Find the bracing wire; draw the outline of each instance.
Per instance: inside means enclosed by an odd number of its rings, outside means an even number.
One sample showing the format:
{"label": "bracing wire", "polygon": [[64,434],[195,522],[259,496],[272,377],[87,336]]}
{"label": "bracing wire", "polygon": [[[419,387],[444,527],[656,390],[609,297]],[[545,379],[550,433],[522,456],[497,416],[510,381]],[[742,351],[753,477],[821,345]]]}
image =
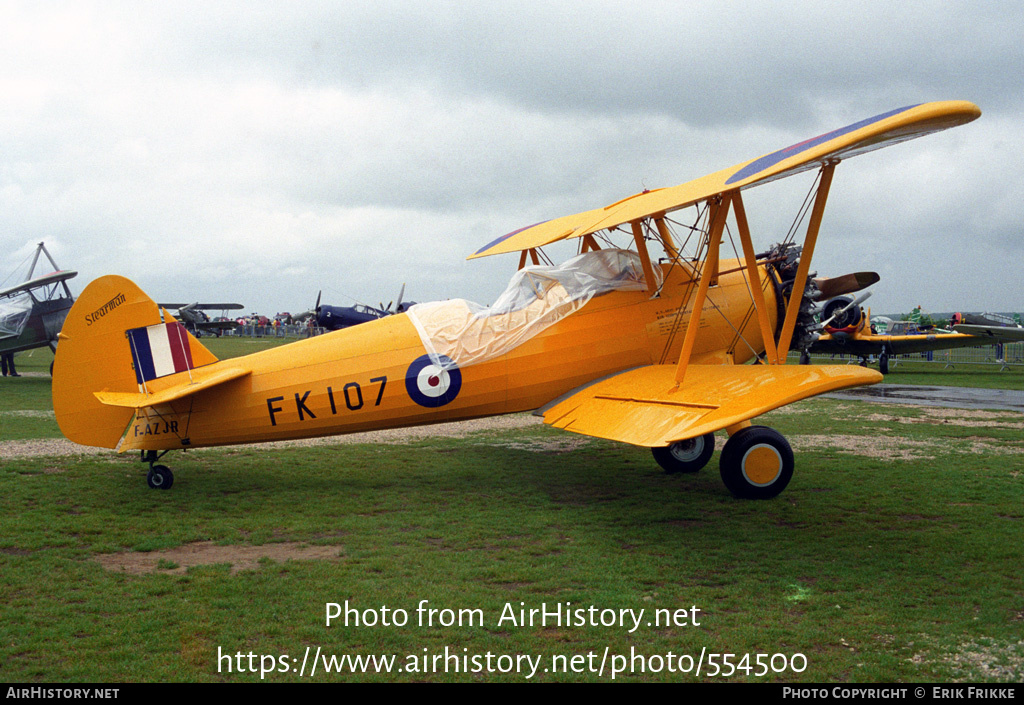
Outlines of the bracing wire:
{"label": "bracing wire", "polygon": [[2,282],[0,282],[0,286],[5,285],[22,267],[29,259],[33,256],[34,252],[26,256],[25,259],[20,262]]}
{"label": "bracing wire", "polygon": [[[680,258],[694,235],[698,236],[693,260],[699,263],[709,247],[710,210],[705,203],[703,208],[697,207],[697,214],[693,226],[683,226],[689,228],[689,235],[679,248]],[[687,284],[682,295],[682,302],[673,319],[660,360],[661,365],[666,362],[674,340],[681,328],[687,305],[698,283],[699,277],[694,276]]]}

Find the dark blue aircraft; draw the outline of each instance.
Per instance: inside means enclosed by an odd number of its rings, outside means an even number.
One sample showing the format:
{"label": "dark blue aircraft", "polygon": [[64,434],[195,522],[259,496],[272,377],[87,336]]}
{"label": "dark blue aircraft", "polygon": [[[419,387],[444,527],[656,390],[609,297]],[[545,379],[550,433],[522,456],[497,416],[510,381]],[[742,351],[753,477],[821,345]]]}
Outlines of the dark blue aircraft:
{"label": "dark blue aircraft", "polygon": [[404,312],[417,302],[403,302],[405,285],[403,284],[396,302],[389,303],[387,307],[374,307],[359,303],[350,307],[324,305],[320,303],[321,296],[319,292],[314,309],[298,317],[300,318],[313,316],[317,326],[329,330],[336,330],[349,327],[394,314]]}

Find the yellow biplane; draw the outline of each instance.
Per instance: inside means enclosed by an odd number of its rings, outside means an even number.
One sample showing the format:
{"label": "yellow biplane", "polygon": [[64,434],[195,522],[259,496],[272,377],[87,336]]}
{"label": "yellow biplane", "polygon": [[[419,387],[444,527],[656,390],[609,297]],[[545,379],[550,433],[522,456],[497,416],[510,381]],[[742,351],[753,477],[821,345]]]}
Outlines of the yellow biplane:
{"label": "yellow biplane", "polygon": [[[157,461],[169,450],[301,438],[466,419],[532,410],[556,428],[652,448],[656,461],[669,472],[695,472],[707,463],[714,450],[714,433],[724,429],[729,435],[719,462],[726,488],[739,497],[773,498],[787,486],[794,470],[793,452],[782,434],[750,421],[768,411],[814,395],[882,380],[879,372],[854,366],[785,366],[786,354],[796,338],[811,335],[812,308],[826,282],[814,278],[810,265],[835,167],[842,159],[975,120],[981,111],[969,102],[938,102],[898,108],[679,186],[642,192],[606,207],[530,226],[496,239],[470,257],[519,252],[519,270],[495,304],[486,308],[461,300],[418,304],[403,313],[244,357],[219,361],[130,280],[114,275],[95,280],[82,293],[68,317],[56,355],[53,388],[54,410],[63,433],[75,443],[141,452],[151,487],[170,488],[174,475]],[[803,244],[788,241],[756,255],[740,193],[746,188],[812,169],[820,170],[804,213],[807,223]],[[559,266],[541,264],[543,245],[578,237],[580,253]],[[689,226],[679,222],[677,213],[687,207],[695,212]],[[722,245],[733,241],[734,258],[721,257]],[[665,250],[660,260],[650,255],[649,243]],[[629,242],[629,248],[614,247],[616,236]]]}

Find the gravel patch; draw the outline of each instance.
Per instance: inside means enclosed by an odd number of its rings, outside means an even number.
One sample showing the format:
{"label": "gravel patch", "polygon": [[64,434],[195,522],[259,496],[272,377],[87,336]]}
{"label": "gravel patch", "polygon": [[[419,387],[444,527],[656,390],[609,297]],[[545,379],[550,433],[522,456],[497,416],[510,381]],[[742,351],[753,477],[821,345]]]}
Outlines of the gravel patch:
{"label": "gravel patch", "polygon": [[788,438],[793,450],[812,450],[827,447],[846,453],[866,457],[894,460],[898,459],[903,460],[934,459],[934,455],[930,452],[934,447],[933,443],[895,437],[881,436],[825,435],[795,435]]}
{"label": "gravel patch", "polygon": [[294,542],[276,543],[257,546],[235,545],[217,545],[212,542],[198,542],[171,549],[158,551],[109,553],[96,556],[95,560],[108,570],[137,574],[159,572],[180,574],[185,572],[191,567],[201,565],[230,564],[232,574],[245,570],[257,569],[260,560],[267,559],[278,562],[290,560],[319,560],[336,561],[340,560],[341,547],[335,545],[321,546],[310,546]]}
{"label": "gravel patch", "polygon": [[[542,418],[528,414],[513,414],[509,415],[397,429],[391,429],[309,439],[276,442],[233,447],[267,448],[325,446],[360,443],[404,444],[427,438],[438,437],[461,438],[474,433],[489,431],[500,431],[542,425]],[[0,458],[12,458],[58,456],[88,456],[107,455],[113,457],[117,455],[116,450],[79,445],[66,439],[34,439],[0,443]],[[195,449],[200,451],[209,449]]]}
{"label": "gravel patch", "polygon": [[55,456],[88,456],[103,455],[116,456],[117,454],[115,450],[80,445],[65,439],[33,439],[29,440],[7,441],[0,444],[0,459]]}
{"label": "gravel patch", "polygon": [[788,438],[794,450],[811,450],[823,448],[831,448],[844,453],[865,457],[893,460],[934,460],[937,452],[971,455],[983,453],[992,453],[998,455],[1015,455],[1024,454],[1024,446],[994,439],[976,437],[947,442],[914,440],[897,436],[811,435],[795,435]]}
{"label": "gravel patch", "polygon": [[262,447],[282,447],[332,445],[362,443],[402,444],[426,438],[439,437],[462,438],[474,433],[486,431],[500,431],[542,425],[544,420],[531,414],[514,414],[510,415],[436,424],[431,425],[355,433],[341,436],[332,436],[298,440],[256,444]]}
{"label": "gravel patch", "polygon": [[1011,683],[1020,683],[1024,674],[1024,641],[1002,643],[994,639],[983,638],[966,641],[947,650],[930,643],[933,639],[927,635],[923,635],[925,650],[914,654],[909,660],[915,664],[944,666],[952,671],[954,682],[976,683],[982,681],[991,681]]}

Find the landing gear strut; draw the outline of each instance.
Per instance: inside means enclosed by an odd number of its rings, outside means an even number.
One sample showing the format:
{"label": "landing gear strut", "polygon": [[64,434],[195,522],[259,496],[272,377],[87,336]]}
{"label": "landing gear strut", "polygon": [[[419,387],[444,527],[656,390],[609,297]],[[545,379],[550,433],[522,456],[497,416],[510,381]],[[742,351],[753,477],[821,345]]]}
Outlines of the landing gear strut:
{"label": "landing gear strut", "polygon": [[169,451],[157,454],[157,451],[150,450],[148,451],[142,451],[141,461],[149,464],[149,470],[147,476],[147,482],[150,488],[167,490],[172,487],[174,479],[172,471],[167,466],[154,464]]}

